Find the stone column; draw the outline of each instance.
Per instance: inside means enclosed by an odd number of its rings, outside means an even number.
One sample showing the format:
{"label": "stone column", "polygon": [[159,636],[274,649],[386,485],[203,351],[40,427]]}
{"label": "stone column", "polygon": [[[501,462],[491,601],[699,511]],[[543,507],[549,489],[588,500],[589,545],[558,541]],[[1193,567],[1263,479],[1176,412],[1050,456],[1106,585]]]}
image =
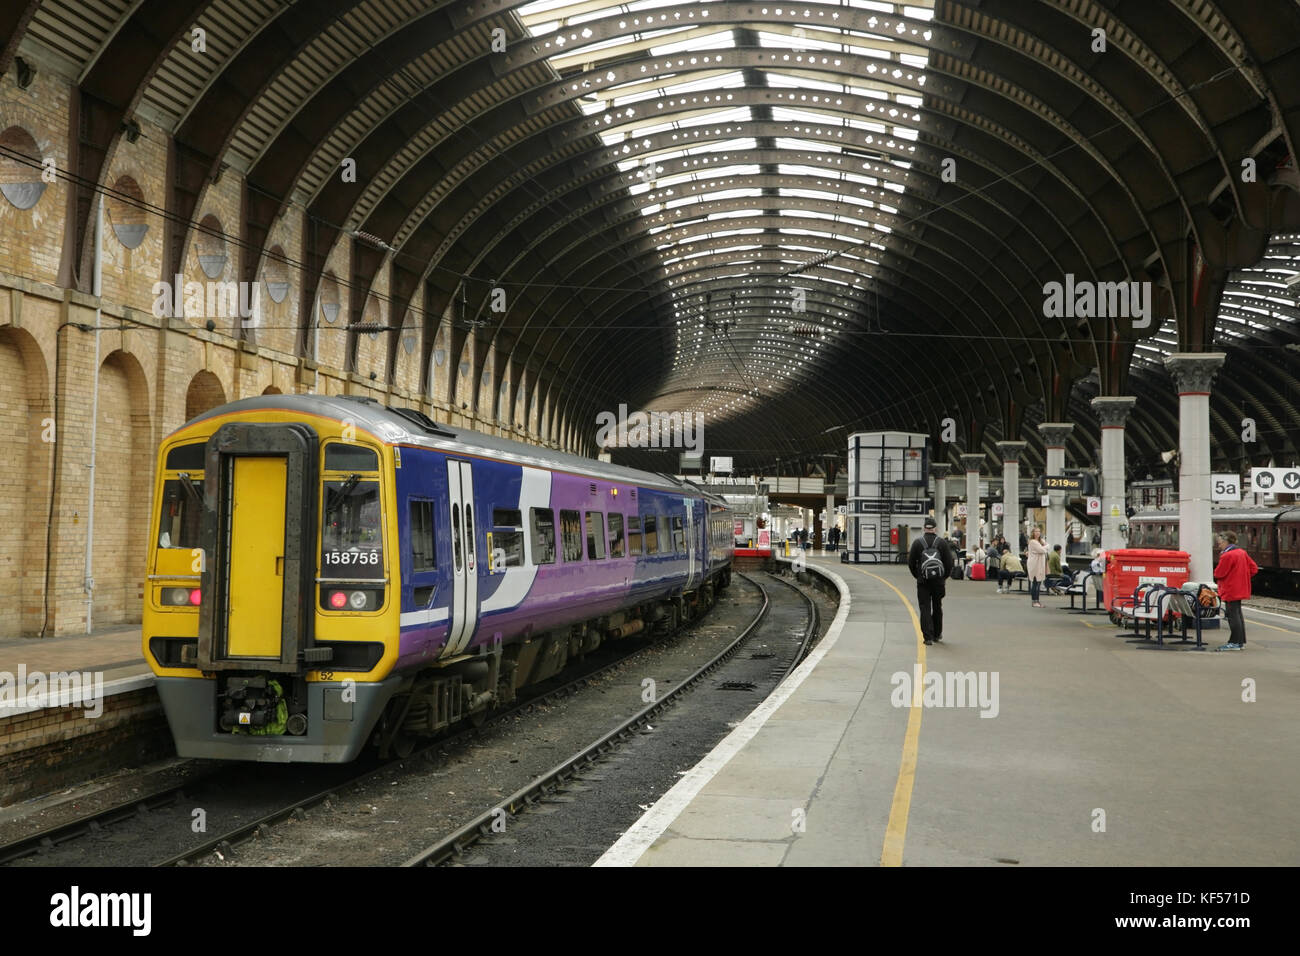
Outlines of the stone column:
{"label": "stone column", "polygon": [[946,477],[952,467],[947,463],[935,463],[930,466],[930,470],[935,482],[935,517],[937,524],[937,533],[943,536],[947,536],[946,488]]}
{"label": "stone column", "polygon": [[966,496],[967,514],[964,544],[967,550],[973,553],[979,538],[979,471],[985,457],[983,453],[961,454],[961,461],[966,473]]}
{"label": "stone column", "polygon": [[[1063,473],[1065,462],[1065,443],[1074,426],[1070,423],[1051,422],[1040,424],[1039,429],[1046,446],[1046,475],[1058,476]],[[1065,492],[1049,492],[1048,514],[1044,542],[1050,552],[1055,544],[1061,544],[1063,554],[1065,550]]]}
{"label": "stone column", "polygon": [[1006,536],[1011,547],[1018,549],[1018,538],[1021,522],[1021,506],[1019,498],[1019,457],[1027,446],[1026,441],[1003,441],[996,444],[1003,461],[1003,492],[1004,514],[1000,533]]}
{"label": "stone column", "polygon": [[1102,493],[1102,549],[1107,550],[1127,547],[1126,537],[1120,533],[1120,526],[1126,523],[1125,450],[1125,422],[1136,402],[1134,397],[1099,396],[1090,403],[1101,424]]}
{"label": "stone column", "polygon": [[1179,392],[1180,456],[1179,517],[1180,527],[1180,549],[1190,553],[1190,580],[1208,581],[1212,579],[1211,494],[1209,399],[1211,382],[1224,361],[1225,353],[1177,353],[1167,357],[1164,362]]}

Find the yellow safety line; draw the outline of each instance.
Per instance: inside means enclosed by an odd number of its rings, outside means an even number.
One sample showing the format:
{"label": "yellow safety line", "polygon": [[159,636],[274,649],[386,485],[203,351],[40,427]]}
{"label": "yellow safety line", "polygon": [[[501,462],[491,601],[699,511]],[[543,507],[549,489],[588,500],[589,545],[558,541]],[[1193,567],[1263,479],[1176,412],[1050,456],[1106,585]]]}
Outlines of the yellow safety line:
{"label": "yellow safety line", "polygon": [[1295,634],[1298,632],[1294,629],[1290,629],[1268,624],[1255,620],[1251,620],[1249,623],[1251,627],[1261,626],[1289,634]]}
{"label": "yellow safety line", "polygon": [[[901,866],[912,792],[916,774],[922,713],[920,687],[914,687],[899,769],[881,856],[881,866]],[[916,636],[918,661],[922,676],[926,671],[926,653],[924,649],[923,635],[916,610],[906,596],[892,583],[877,575],[859,568],[853,569],[874,578],[893,590],[903,602],[912,620]]]}

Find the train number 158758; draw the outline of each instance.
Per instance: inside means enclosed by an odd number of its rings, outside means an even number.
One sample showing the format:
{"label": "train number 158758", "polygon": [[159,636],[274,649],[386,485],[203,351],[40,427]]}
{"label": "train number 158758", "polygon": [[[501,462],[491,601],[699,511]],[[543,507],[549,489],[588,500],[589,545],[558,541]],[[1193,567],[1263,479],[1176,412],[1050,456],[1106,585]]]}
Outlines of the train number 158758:
{"label": "train number 158758", "polygon": [[324,564],[341,566],[346,565],[379,564],[380,555],[378,551],[367,550],[347,551],[331,551],[324,552]]}

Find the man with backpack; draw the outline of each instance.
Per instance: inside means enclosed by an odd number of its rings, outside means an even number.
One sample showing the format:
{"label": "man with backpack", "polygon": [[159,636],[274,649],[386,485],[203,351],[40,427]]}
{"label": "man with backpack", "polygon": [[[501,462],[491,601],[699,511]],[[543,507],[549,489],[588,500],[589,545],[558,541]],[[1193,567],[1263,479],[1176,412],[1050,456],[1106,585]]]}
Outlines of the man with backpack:
{"label": "man with backpack", "polygon": [[955,559],[949,542],[936,534],[937,522],[932,516],[924,519],[924,534],[913,541],[909,553],[909,568],[917,583],[917,595],[921,627],[925,645],[929,645],[943,639],[942,601],[945,595],[945,584],[954,567]]}

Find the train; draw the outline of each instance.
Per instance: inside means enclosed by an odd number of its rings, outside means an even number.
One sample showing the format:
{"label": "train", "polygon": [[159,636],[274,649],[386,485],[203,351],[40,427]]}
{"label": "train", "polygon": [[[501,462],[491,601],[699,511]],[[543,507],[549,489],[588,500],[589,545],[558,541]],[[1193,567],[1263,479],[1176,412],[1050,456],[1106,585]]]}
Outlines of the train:
{"label": "train", "polygon": [[[1248,508],[1215,510],[1210,513],[1213,533],[1229,530],[1237,532],[1239,545],[1251,555],[1261,569],[1255,580],[1255,589],[1273,594],[1300,597],[1300,505],[1272,508]],[[1179,514],[1175,509],[1134,514],[1129,520],[1128,547],[1137,548],[1179,550]],[[1216,564],[1219,554],[1216,539],[1212,556]]]}
{"label": "train", "polygon": [[435,422],[421,412],[355,396],[271,395],[235,401],[199,415],[162,440],[157,461],[142,626],[142,643],[179,756],[269,762],[348,763],[371,745],[384,755],[409,753],[414,743],[463,720],[475,721],[604,643],[639,633],[666,634],[705,613],[732,580],[733,519],[725,501],[682,479],[613,465]]}

